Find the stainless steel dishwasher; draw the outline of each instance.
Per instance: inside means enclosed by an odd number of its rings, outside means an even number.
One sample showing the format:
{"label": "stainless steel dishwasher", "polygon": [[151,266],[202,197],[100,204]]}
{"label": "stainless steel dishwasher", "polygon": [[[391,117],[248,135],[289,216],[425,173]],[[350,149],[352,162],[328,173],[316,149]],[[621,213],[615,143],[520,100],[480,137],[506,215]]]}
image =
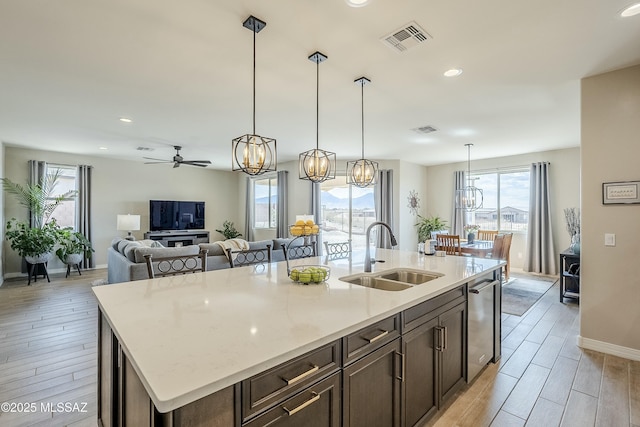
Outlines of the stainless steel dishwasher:
{"label": "stainless steel dishwasher", "polygon": [[485,365],[497,357],[494,353],[495,335],[499,328],[495,328],[495,321],[500,322],[500,312],[496,318],[495,309],[496,305],[496,293],[500,292],[500,281],[495,279],[493,274],[487,274],[476,279],[468,284],[468,348],[467,371],[467,382],[471,382],[475,378]]}

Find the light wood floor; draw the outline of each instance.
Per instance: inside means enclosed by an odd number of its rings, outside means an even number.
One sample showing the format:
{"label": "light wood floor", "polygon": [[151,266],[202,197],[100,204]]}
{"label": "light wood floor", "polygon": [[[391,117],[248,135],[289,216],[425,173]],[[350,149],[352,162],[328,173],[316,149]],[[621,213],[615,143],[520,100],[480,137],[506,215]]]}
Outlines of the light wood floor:
{"label": "light wood floor", "polygon": [[433,427],[467,426],[472,427],[565,426],[640,427],[640,362],[625,359],[579,348],[576,343],[579,331],[578,304],[569,298],[560,304],[558,284],[554,284],[535,305],[520,317],[503,313],[503,355],[499,364],[490,365],[469,385],[464,388],[445,410],[441,410],[426,426]]}
{"label": "light wood floor", "polygon": [[[558,289],[556,284],[522,317],[503,315],[503,357],[500,364],[488,366],[476,380],[459,393],[456,399],[429,422],[428,426],[603,426],[611,427],[626,426],[640,427],[640,363],[581,349],[575,344],[578,331],[578,305],[567,300],[564,305],[558,302]],[[55,275],[50,283],[40,279],[26,287],[26,280],[7,281],[0,289],[0,402],[36,404],[36,413],[0,413],[0,426],[96,426],[96,351],[97,309],[90,285],[93,281],[106,278],[106,270],[94,270],[65,279],[63,275]],[[86,412],[47,412],[39,405],[59,402],[86,403]]]}

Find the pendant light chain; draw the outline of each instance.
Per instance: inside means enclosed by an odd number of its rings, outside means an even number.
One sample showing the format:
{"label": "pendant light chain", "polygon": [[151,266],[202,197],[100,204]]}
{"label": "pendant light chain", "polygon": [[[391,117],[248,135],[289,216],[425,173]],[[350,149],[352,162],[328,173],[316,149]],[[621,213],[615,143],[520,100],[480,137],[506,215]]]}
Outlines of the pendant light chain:
{"label": "pendant light chain", "polygon": [[364,86],[365,84],[364,79],[361,83],[361,132],[362,138],[361,136],[362,142],[362,159],[366,158],[365,157],[364,152],[364,98]]}
{"label": "pendant light chain", "polygon": [[253,24],[253,128],[252,132],[255,136],[256,132],[255,130],[256,128],[256,22],[254,19]]}
{"label": "pendant light chain", "polygon": [[319,65],[320,61],[316,61],[316,150],[319,150]]}

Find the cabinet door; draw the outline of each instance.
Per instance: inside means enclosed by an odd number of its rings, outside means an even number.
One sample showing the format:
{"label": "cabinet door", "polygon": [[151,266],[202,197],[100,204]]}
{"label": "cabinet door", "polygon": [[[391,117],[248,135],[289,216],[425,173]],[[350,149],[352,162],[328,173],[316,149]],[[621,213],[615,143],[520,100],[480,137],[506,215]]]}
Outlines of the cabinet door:
{"label": "cabinet door", "polygon": [[403,386],[403,424],[408,427],[423,424],[431,415],[437,411],[437,377],[436,373],[437,361],[436,343],[435,339],[438,322],[437,316],[426,323],[404,335],[402,339],[403,345],[403,352],[405,359],[405,368]]}
{"label": "cabinet door", "polygon": [[264,426],[275,427],[296,427],[300,426],[317,427],[339,427],[341,412],[341,388],[340,373],[338,372],[318,383],[309,387],[259,416],[242,426],[247,427],[260,427]]}
{"label": "cabinet door", "polygon": [[466,304],[463,303],[441,315],[439,324],[440,328],[440,336],[444,339],[439,344],[442,348],[440,359],[440,391],[441,403],[448,399],[465,381],[466,365]]}
{"label": "cabinet door", "polygon": [[103,314],[100,311],[98,322],[99,326],[98,345],[98,370],[99,374],[98,381],[98,419],[102,426],[107,427],[118,425],[117,415],[118,411],[117,403],[118,401],[118,381],[117,350],[118,344]]}
{"label": "cabinet door", "polygon": [[400,425],[400,409],[401,357],[400,353],[401,347],[400,339],[397,339],[384,346],[343,369],[343,427],[391,427]]}

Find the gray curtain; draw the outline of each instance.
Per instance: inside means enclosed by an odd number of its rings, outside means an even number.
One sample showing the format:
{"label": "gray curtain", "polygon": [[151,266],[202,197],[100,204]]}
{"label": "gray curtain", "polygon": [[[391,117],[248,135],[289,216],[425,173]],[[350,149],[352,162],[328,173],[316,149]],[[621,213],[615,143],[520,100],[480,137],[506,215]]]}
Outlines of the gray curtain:
{"label": "gray curtain", "polygon": [[451,234],[461,236],[462,238],[466,238],[464,234],[464,228],[466,221],[467,213],[465,209],[457,208],[457,191],[463,189],[466,185],[466,175],[464,171],[454,171],[454,187],[453,202],[451,223],[450,224]]}
{"label": "gray curtain", "polygon": [[[84,165],[79,165],[77,168],[78,193],[77,198],[77,231],[83,234],[93,245],[92,236],[91,203],[92,170],[92,166]],[[83,266],[86,268],[94,268],[95,266],[94,255],[88,258],[85,256],[83,260]]]}
{"label": "gray curtain", "polygon": [[[29,171],[29,184],[32,185],[38,184],[42,185],[44,179],[46,175],[47,167],[47,163],[43,161],[30,160],[28,161]],[[42,225],[42,217],[40,220],[36,219],[33,212],[29,212],[29,217],[30,227],[34,227],[38,224]]]}
{"label": "gray curtain", "polygon": [[[321,189],[321,184],[313,182],[311,189],[311,212],[314,217],[314,221],[316,224],[321,225],[322,221]],[[316,248],[318,257],[323,255],[322,230],[316,235]]]}
{"label": "gray curtain", "polygon": [[[393,228],[393,170],[379,170],[378,182],[376,184],[374,188],[374,195],[376,215],[376,220],[385,222]],[[385,231],[376,230],[378,235],[376,247],[381,248],[392,248],[389,234]]]}
{"label": "gray curtain", "polygon": [[549,170],[550,164],[546,162],[539,162],[531,164],[530,175],[530,209],[527,240],[528,242],[528,252],[525,259],[524,266],[524,271],[546,274],[556,274],[556,257],[554,252],[551,216],[551,212],[549,186]]}
{"label": "gray curtain", "polygon": [[277,171],[277,222],[276,237],[280,238],[284,238],[288,237],[288,228],[289,224],[288,217],[288,171]]}
{"label": "gray curtain", "polygon": [[250,177],[246,177],[246,197],[245,210],[246,208],[245,217],[245,223],[244,238],[248,241],[254,241],[254,190],[253,181]]}

